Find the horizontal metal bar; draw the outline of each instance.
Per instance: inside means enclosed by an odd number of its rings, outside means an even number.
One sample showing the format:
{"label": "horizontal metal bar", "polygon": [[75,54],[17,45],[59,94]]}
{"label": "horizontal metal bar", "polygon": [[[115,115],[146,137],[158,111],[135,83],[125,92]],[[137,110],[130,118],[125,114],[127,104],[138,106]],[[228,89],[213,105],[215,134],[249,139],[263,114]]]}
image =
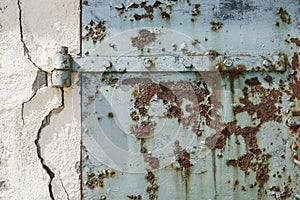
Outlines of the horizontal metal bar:
{"label": "horizontal metal bar", "polygon": [[286,70],[286,66],[287,58],[285,54],[281,54],[268,58],[259,56],[232,56],[228,57],[220,56],[215,57],[210,55],[192,56],[177,55],[175,56],[148,56],[132,57],[128,56],[118,57],[88,57],[90,56],[73,58],[73,71],[80,72],[149,72],[183,71],[206,71],[208,72],[213,71],[232,72],[255,71],[269,72],[274,71],[282,72]]}

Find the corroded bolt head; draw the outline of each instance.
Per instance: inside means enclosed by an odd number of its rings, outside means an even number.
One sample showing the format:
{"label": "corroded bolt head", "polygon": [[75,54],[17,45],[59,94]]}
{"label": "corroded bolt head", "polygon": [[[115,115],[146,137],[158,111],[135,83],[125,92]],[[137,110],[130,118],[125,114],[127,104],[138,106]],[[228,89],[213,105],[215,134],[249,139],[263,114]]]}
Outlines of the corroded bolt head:
{"label": "corroded bolt head", "polygon": [[149,68],[153,65],[153,61],[151,59],[147,58],[144,59],[144,64],[145,68]]}
{"label": "corroded bolt head", "polygon": [[229,59],[225,59],[224,62],[224,66],[227,67],[231,67],[233,64],[233,60],[232,60],[228,58]]}
{"label": "corroded bolt head", "polygon": [[184,68],[192,68],[193,66],[191,61],[184,57],[182,60],[182,64],[186,67]]}
{"label": "corroded bolt head", "polygon": [[270,61],[266,59],[262,61],[264,62],[262,63],[264,67],[270,67],[272,65]]}
{"label": "corroded bolt head", "polygon": [[294,118],[293,119],[292,117],[287,120],[287,125],[290,127],[298,126],[299,125],[299,121]]}

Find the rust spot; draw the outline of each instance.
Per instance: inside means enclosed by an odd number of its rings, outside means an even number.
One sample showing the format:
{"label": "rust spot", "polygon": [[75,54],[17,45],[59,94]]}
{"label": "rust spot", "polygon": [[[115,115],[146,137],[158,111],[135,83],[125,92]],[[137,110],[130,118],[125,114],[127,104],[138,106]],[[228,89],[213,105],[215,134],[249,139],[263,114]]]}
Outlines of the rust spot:
{"label": "rust spot", "polygon": [[279,192],[281,191],[280,187],[278,186],[272,186],[270,189],[270,191]]}
{"label": "rust spot", "polygon": [[292,69],[294,70],[298,70],[299,68],[299,58],[297,54],[298,53],[294,53],[292,60]]}
{"label": "rust spot", "polygon": [[115,115],[111,112],[110,111],[107,115],[108,118],[113,118],[114,116]]}
{"label": "rust spot", "polygon": [[292,110],[292,115],[295,116],[300,116],[300,111],[296,110]]}
{"label": "rust spot", "polygon": [[210,22],[211,26],[212,25],[211,29],[212,31],[216,31],[220,29],[222,29],[220,28],[224,25],[223,24],[222,22]]}
{"label": "rust spot", "polygon": [[292,38],[289,40],[293,43],[297,45],[296,46],[300,47],[300,40],[297,38]]}
{"label": "rust spot", "polygon": [[[255,85],[250,88],[250,91],[246,86],[243,90],[244,98],[239,99],[240,103],[244,104],[244,106],[238,106],[234,107],[234,112],[236,113],[240,113],[245,111],[249,113],[249,115],[252,115],[256,113],[259,119],[261,119],[261,123],[269,121],[273,121],[280,122],[282,121],[282,117],[283,116],[279,115],[281,111],[279,106],[276,106],[276,103],[279,103],[282,92],[278,90],[274,89],[267,89],[259,85]],[[250,101],[251,95],[259,95],[259,102],[254,102]]]}
{"label": "rust spot", "polygon": [[184,168],[184,169],[188,169],[194,165],[190,163],[190,155],[186,150],[181,147],[178,140],[174,142],[176,143],[175,144],[174,153],[176,157],[176,159],[180,166]]}
{"label": "rust spot", "polygon": [[258,164],[257,172],[256,175],[256,179],[259,184],[260,187],[262,187],[264,183],[268,181],[269,177],[268,172],[269,174],[270,169],[269,171],[269,164]]}
{"label": "rust spot", "polygon": [[261,85],[261,83],[256,76],[255,78],[253,78],[245,80],[245,82],[248,86],[252,86]]}
{"label": "rust spot", "polygon": [[282,200],[289,199],[290,198],[293,192],[291,188],[290,187],[286,185],[285,187],[284,185],[284,190],[280,195],[280,199],[284,199]]}
{"label": "rust spot", "polygon": [[273,82],[273,77],[269,75],[268,74],[265,78],[264,76],[264,80],[269,83],[270,86]]}
{"label": "rust spot", "polygon": [[126,196],[130,199],[137,200],[141,200],[142,198],[142,196],[140,195],[128,195]]}
{"label": "rust spot", "polygon": [[164,11],[160,13],[163,19],[165,19],[169,20],[170,18],[170,14],[165,11]]}
{"label": "rust spot", "polygon": [[153,7],[151,6],[144,6],[145,11],[148,13],[153,13]]}
{"label": "rust spot", "polygon": [[144,17],[143,16],[138,14],[134,14],[134,16],[133,16],[135,20],[140,20]]}
{"label": "rust spot", "polygon": [[163,3],[159,1],[155,1],[155,4],[154,2],[153,7],[157,7],[161,5],[162,3],[163,5]]}
{"label": "rust spot", "polygon": [[113,177],[116,173],[115,171],[109,170],[101,170],[96,174],[95,172],[91,171],[87,172],[87,185],[90,189],[94,189],[96,187],[104,187],[104,179],[106,178]]}
{"label": "rust spot", "polygon": [[144,46],[150,43],[155,42],[156,38],[154,33],[152,33],[148,30],[144,29],[141,29],[139,32],[138,36],[136,37],[131,38],[132,46],[134,47],[138,47],[136,48],[140,49],[144,48]]}
{"label": "rust spot", "polygon": [[131,9],[135,8],[139,8],[139,4],[134,3],[132,4],[127,8]]}
{"label": "rust spot", "polygon": [[146,179],[150,184],[151,185],[147,187],[146,192],[148,193],[149,199],[149,200],[153,200],[158,198],[159,186],[156,182],[156,178],[154,174],[149,170],[147,170],[147,174]]}
{"label": "rust spot", "polygon": [[236,160],[229,160],[225,163],[229,166],[232,165],[230,166],[238,167],[236,166],[240,167],[241,170],[245,172],[247,171],[251,164],[252,159],[253,161],[254,155],[253,153],[245,153],[247,154],[243,155]]}
{"label": "rust spot", "polygon": [[212,150],[218,149],[222,149],[226,143],[226,137],[222,134],[215,134],[213,135],[214,136],[208,137],[205,139],[205,143],[208,148]]}
{"label": "rust spot", "polygon": [[211,59],[209,60],[215,60],[220,54],[220,53],[214,50],[212,50],[208,51],[206,54],[205,52],[205,56],[207,56]]}
{"label": "rust spot", "polygon": [[[210,103],[212,100],[207,98],[209,94],[209,92],[206,85],[201,86],[202,84],[201,82],[193,83],[193,84],[187,81],[180,81],[176,82],[170,81],[162,81],[158,83],[149,82],[152,80],[147,79],[143,82],[144,81],[139,79],[133,78],[135,79],[124,80],[123,83],[134,85],[135,89],[133,92],[134,100],[135,98],[134,105],[135,110],[131,112],[131,117],[135,122],[139,117],[140,119],[139,115],[143,117],[147,116],[150,117],[148,113],[148,108],[147,108],[150,104],[152,98],[156,95],[157,100],[162,100],[162,102],[165,106],[166,111],[164,113],[162,117],[169,118],[177,118],[179,123],[182,123],[184,127],[193,126],[193,130],[197,135],[201,131],[199,115],[205,117],[206,122],[208,125],[212,125],[210,122],[209,111],[211,106],[200,102],[203,102],[206,98]],[[184,98],[192,102],[193,103],[185,105],[185,111],[191,114],[183,118],[183,112],[181,107]],[[139,130],[137,126],[134,130]],[[133,131],[136,132],[141,132],[139,131]]]}
{"label": "rust spot", "polygon": [[278,15],[279,14],[282,21],[288,24],[291,24],[291,18],[287,11],[285,10],[281,7],[278,11]]}
{"label": "rust spot", "polygon": [[201,4],[195,4],[193,5],[192,16],[196,16],[200,14],[200,9],[199,11],[200,5]]}
{"label": "rust spot", "polygon": [[291,83],[290,86],[292,90],[292,95],[291,100],[293,100],[295,98],[300,99],[300,83],[299,81],[294,79]]}
{"label": "rust spot", "polygon": [[97,24],[92,20],[85,26],[85,30],[88,32],[81,38],[87,41],[92,40],[95,45],[97,42],[101,42],[105,37],[107,35],[106,30],[105,22],[104,20],[100,20]]}

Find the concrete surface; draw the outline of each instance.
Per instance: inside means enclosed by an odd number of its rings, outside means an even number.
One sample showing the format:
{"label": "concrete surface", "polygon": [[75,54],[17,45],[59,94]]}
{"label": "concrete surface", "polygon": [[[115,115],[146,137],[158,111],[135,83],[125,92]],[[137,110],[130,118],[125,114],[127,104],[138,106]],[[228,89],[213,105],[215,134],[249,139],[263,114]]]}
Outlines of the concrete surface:
{"label": "concrete surface", "polygon": [[78,75],[74,74],[72,78],[72,87],[64,90],[48,87],[46,73],[52,70],[52,59],[58,47],[64,45],[69,47],[69,52],[74,55],[79,53],[80,46],[79,26],[80,17],[79,0],[60,0],[46,1],[24,0],[1,0],[0,5],[0,94],[0,193],[0,200],[28,199],[32,200],[37,199],[80,199],[80,91]]}

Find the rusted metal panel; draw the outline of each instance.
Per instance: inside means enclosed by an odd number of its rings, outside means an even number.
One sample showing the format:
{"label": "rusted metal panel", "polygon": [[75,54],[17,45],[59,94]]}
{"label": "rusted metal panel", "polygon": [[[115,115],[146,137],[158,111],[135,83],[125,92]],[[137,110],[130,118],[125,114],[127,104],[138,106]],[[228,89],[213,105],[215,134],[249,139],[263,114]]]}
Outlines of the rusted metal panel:
{"label": "rusted metal panel", "polygon": [[205,2],[187,1],[89,1],[83,0],[82,32],[83,56],[74,60],[74,69],[82,73],[82,174],[84,199],[262,199],[298,199],[300,193],[298,148],[299,142],[300,93],[299,74],[299,24],[300,5],[295,1],[209,1]]}

